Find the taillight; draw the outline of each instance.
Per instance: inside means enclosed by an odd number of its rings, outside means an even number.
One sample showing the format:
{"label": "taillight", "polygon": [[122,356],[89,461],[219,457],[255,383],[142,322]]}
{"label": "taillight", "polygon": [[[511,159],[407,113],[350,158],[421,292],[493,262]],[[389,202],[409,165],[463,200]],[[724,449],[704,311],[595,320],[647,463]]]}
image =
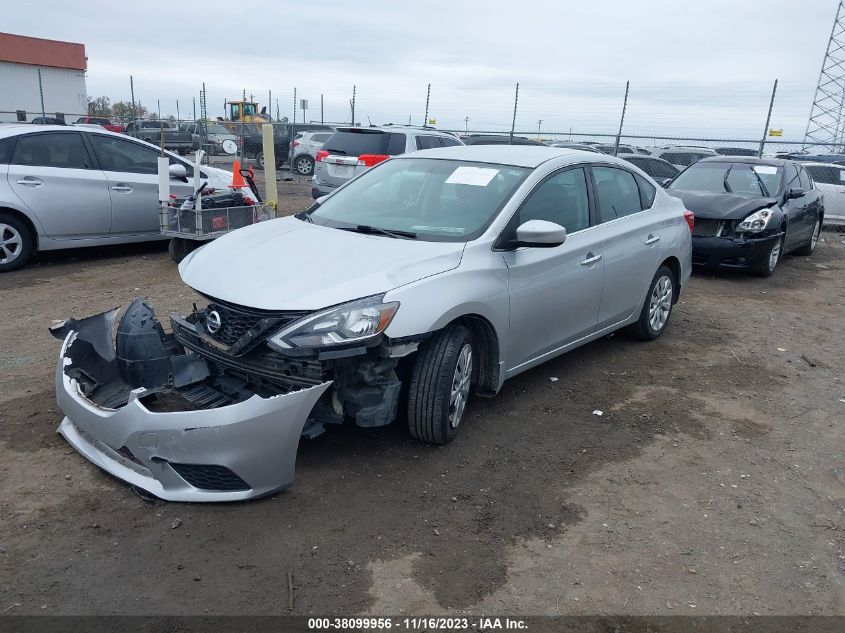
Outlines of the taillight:
{"label": "taillight", "polygon": [[363,154],[358,157],[359,162],[368,167],[371,167],[391,157],[389,155]]}
{"label": "taillight", "polygon": [[300,144],[300,142],[296,140],[295,139],[292,143],[293,148],[294,147],[298,147]]}
{"label": "taillight", "polygon": [[694,217],[695,217],[693,212],[689,210],[684,210],[684,216],[686,221],[689,227],[690,232],[693,233],[694,223]]}
{"label": "taillight", "polygon": [[329,152],[326,150],[320,150],[316,152],[315,157],[315,161],[318,162],[322,162],[323,159],[329,156]]}

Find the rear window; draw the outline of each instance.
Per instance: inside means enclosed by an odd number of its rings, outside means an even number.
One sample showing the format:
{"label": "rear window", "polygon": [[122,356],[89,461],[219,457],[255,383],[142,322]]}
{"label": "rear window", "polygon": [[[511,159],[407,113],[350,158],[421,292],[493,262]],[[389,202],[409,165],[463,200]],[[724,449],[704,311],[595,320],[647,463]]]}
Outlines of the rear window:
{"label": "rear window", "polygon": [[653,178],[672,178],[678,174],[679,170],[672,165],[660,160],[651,158],[629,157],[627,160],[644,171]]}
{"label": "rear window", "polygon": [[97,124],[102,125],[111,125],[110,120],[106,118],[102,118],[92,117],[93,118],[89,118],[89,123]]}
{"label": "rear window", "polygon": [[331,135],[322,148],[332,154],[336,154],[352,156],[358,156],[363,154],[392,155],[397,155],[405,152],[406,142],[405,134],[399,133],[376,131],[363,130],[359,131],[338,131]]}
{"label": "rear window", "polygon": [[[832,166],[806,166],[805,169],[817,183],[841,185],[845,185],[845,168]],[[0,149],[0,162],[2,162],[2,152]]]}

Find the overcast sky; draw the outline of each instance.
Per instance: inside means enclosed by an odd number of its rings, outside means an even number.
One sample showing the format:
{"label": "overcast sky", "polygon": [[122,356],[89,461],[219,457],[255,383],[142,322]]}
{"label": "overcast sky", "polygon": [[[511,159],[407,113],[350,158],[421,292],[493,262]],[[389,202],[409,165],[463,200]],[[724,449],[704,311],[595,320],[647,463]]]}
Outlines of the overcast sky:
{"label": "overcast sky", "polygon": [[84,43],[88,58],[88,96],[108,95],[113,101],[129,99],[129,74],[134,76],[136,98],[153,110],[160,99],[163,114],[175,113],[178,98],[182,116],[191,113],[191,101],[206,81],[210,115],[221,115],[223,100],[251,94],[264,106],[272,90],[274,115],[278,98],[280,115],[292,117],[293,89],[309,100],[308,120],[320,120],[320,94],[324,95],[326,121],[348,121],[353,85],[357,86],[356,120],[374,123],[424,121],[426,85],[431,82],[430,114],[441,128],[510,129],[515,83],[521,83],[516,129],[536,131],[541,118],[543,131],[565,130],[611,132],[618,126],[626,80],[632,81],[626,130],[632,133],[737,135],[757,137],[762,133],[773,80],[781,80],[771,127],[785,128],[784,137],[801,138],[836,10],[837,0],[563,0],[556,2],[487,0],[404,2],[399,0],[294,2],[164,2],[150,0],[140,3],[40,1],[36,4],[10,3],[3,8],[2,31]]}

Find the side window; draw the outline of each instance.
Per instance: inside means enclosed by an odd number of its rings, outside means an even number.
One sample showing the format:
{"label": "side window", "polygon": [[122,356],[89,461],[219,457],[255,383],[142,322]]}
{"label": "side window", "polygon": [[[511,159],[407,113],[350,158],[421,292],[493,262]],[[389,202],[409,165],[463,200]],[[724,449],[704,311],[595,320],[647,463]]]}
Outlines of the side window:
{"label": "side window", "polygon": [[556,223],[563,226],[569,234],[589,227],[589,206],[585,171],[579,167],[558,173],[545,181],[530,196],[519,209],[516,222],[511,224],[514,229],[521,224],[530,220],[544,220]]}
{"label": "side window", "polygon": [[605,222],[636,213],[642,210],[642,205],[639,189],[632,173],[622,169],[606,167],[593,167],[593,173],[595,178],[598,207],[599,223]]}
{"label": "side window", "polygon": [[101,167],[105,171],[147,174],[157,174],[157,159],[160,155],[158,151],[143,145],[115,137],[92,134],[90,138]]}
{"label": "side window", "polygon": [[786,190],[789,190],[791,188],[800,188],[800,182],[798,172],[794,164],[788,163],[785,170],[786,178]]}
{"label": "side window", "polygon": [[403,133],[389,133],[389,137],[387,150],[387,154],[392,155],[398,155],[406,152],[406,135]]}
{"label": "side window", "polygon": [[439,137],[443,147],[457,146],[461,144],[456,138],[443,136]]}
{"label": "side window", "polygon": [[653,206],[656,194],[656,190],[654,186],[650,184],[647,180],[639,175],[635,175],[635,178],[639,187],[642,206],[643,209],[649,209]]}
{"label": "side window", "polygon": [[802,190],[807,191],[812,190],[812,183],[810,178],[806,171],[803,167],[799,167],[799,179],[800,185]]}
{"label": "side window", "polygon": [[78,169],[88,169],[92,167],[92,162],[80,133],[47,133],[20,136],[11,161],[13,164]]}
{"label": "side window", "polygon": [[442,146],[439,137],[430,135],[425,135],[421,136],[416,136],[416,146],[418,150],[427,149],[438,148]]}
{"label": "side window", "polygon": [[15,144],[16,138],[17,137],[13,136],[12,137],[0,138],[0,164],[9,164]]}

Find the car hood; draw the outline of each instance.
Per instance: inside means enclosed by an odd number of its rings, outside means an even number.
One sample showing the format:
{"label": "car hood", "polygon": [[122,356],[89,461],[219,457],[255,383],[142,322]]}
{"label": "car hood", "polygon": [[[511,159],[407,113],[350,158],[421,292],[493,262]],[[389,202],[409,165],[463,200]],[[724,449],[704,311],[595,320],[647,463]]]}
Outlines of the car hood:
{"label": "car hood", "polygon": [[191,253],[179,266],[180,275],[186,284],[201,293],[225,301],[264,310],[314,310],[372,295],[379,294],[423,278],[453,269],[459,265],[465,244],[453,242],[426,242],[361,234],[317,225],[289,217],[259,223],[227,234]]}
{"label": "car hood", "polygon": [[777,204],[778,199],[770,197],[758,197],[750,198],[728,193],[718,193],[683,191],[668,189],[667,193],[682,200],[688,210],[692,211],[697,218],[715,219],[719,220],[742,219],[754,211]]}

